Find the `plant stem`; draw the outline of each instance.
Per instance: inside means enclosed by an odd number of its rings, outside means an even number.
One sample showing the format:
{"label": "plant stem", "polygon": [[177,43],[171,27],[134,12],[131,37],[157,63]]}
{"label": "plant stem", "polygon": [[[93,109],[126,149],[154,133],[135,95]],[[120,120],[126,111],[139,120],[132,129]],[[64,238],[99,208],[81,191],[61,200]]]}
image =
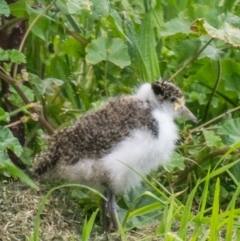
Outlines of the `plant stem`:
{"label": "plant stem", "polygon": [[179,69],[169,78],[169,81],[171,81],[182,71],[189,65],[193,63],[194,61],[195,63],[195,61],[203,50],[210,44],[213,39],[212,37],[198,52],[194,55],[192,59],[191,59],[187,62]]}
{"label": "plant stem", "polygon": [[208,125],[217,120],[222,118],[223,117],[227,114],[229,114],[236,111],[240,109],[240,106],[237,107],[230,110],[228,110],[222,114],[205,123],[201,125],[196,128],[192,129],[189,134],[193,134],[192,133],[200,131],[202,128]]}
{"label": "plant stem", "polygon": [[33,106],[31,106],[32,104],[28,99],[22,90],[15,82],[11,77],[6,75],[2,72],[0,70],[0,78],[1,78],[10,85],[14,88],[21,98],[26,105],[30,105],[30,108],[31,112],[36,113],[38,115],[40,123],[45,127],[50,134],[52,134],[54,133],[54,129],[39,113]]}
{"label": "plant stem", "polygon": [[67,35],[68,34],[77,40],[85,46],[87,46],[89,42],[89,41],[84,38],[80,35],[73,31],[71,31],[67,29],[66,30]]}
{"label": "plant stem", "polygon": [[184,181],[186,180],[188,174],[192,171],[198,166],[208,160],[212,157],[213,157],[225,154],[229,149],[229,147],[225,147],[223,148],[222,148],[216,151],[212,152],[204,157],[198,162],[191,165],[182,172],[181,171],[180,175],[178,174],[179,177],[177,181],[173,183],[174,186],[178,185]]}
{"label": "plant stem", "polygon": [[[37,22],[39,18],[53,6],[56,1],[57,0],[53,0],[52,3],[51,3],[41,12],[39,14],[33,21],[28,28],[22,40],[18,50],[20,51],[18,52],[22,52],[23,48],[23,47],[28,36],[35,23]],[[17,63],[14,67],[13,74],[13,79],[15,79],[17,73],[18,65]]]}
{"label": "plant stem", "polygon": [[220,82],[220,79],[222,71],[220,60],[217,61],[218,67],[218,72],[216,81],[211,94],[208,102],[206,106],[206,109],[204,114],[203,121],[205,121],[210,107],[210,105],[212,101],[212,99],[215,93]]}

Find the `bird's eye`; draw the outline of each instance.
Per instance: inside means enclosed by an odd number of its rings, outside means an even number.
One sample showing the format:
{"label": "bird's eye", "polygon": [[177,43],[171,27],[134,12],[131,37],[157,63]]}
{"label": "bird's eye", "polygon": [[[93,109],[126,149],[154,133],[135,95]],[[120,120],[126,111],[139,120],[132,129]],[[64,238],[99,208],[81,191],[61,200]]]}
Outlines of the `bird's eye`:
{"label": "bird's eye", "polygon": [[172,103],[176,101],[176,98],[175,97],[171,97],[170,100]]}

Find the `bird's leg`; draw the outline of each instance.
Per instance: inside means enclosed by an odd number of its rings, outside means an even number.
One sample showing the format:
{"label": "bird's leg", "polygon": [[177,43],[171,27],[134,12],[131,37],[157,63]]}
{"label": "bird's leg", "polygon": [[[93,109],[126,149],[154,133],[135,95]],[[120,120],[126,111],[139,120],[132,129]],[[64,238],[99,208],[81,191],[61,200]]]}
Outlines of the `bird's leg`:
{"label": "bird's leg", "polygon": [[[102,201],[102,220],[103,230],[104,232],[108,232],[109,230],[110,224],[113,226],[114,230],[118,230],[118,225],[116,217],[116,212],[118,212],[118,205],[116,204],[115,195],[113,191],[112,190],[108,190],[104,192],[104,194],[107,199],[107,202],[104,198]],[[109,221],[110,218],[110,223]]]}
{"label": "bird's leg", "polygon": [[119,208],[117,204],[116,203],[115,194],[110,189],[109,193],[108,208],[109,215],[113,225],[114,230],[118,231],[118,225],[116,217]]}
{"label": "bird's leg", "polygon": [[[106,233],[108,232],[109,221],[108,218],[108,200],[102,199],[102,222],[103,232]],[[104,196],[108,199],[107,194],[107,192],[104,192]]]}

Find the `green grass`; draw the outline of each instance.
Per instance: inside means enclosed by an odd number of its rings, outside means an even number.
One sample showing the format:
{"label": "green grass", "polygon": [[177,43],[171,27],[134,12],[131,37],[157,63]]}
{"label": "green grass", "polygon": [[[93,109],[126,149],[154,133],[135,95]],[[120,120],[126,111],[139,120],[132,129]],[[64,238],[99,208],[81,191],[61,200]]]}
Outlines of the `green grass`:
{"label": "green grass", "polygon": [[[228,165],[209,171],[203,179],[198,181],[189,194],[185,204],[181,201],[183,192],[171,194],[166,190],[162,190],[151,183],[144,178],[147,183],[157,191],[157,195],[150,191],[146,191],[136,197],[131,206],[127,211],[123,220],[117,219],[119,223],[119,236],[124,240],[128,240],[129,235],[131,235],[131,228],[126,225],[133,219],[137,217],[144,217],[144,215],[154,212],[158,214],[159,219],[156,228],[149,233],[146,233],[144,237],[139,237],[139,241],[150,240],[154,237],[164,241],[173,240],[195,241],[199,240],[201,241],[212,240],[210,241],[223,240],[229,241],[233,240],[233,234],[239,237],[239,228],[238,217],[240,213],[240,209],[236,208],[235,205],[240,192],[240,184],[234,193],[226,209],[221,209],[220,191],[221,183],[218,176],[229,170],[234,163]],[[79,185],[66,184],[51,189],[45,196],[40,205],[36,216],[34,234],[31,240],[37,241],[40,240],[40,216],[43,210],[47,200],[51,193],[58,189],[69,187],[83,187],[102,197],[101,193],[85,186]],[[97,208],[89,219],[85,218],[82,230],[82,241],[89,240],[93,229],[96,217],[99,213]],[[139,208],[135,208],[140,200],[149,197],[154,201],[152,203]],[[208,202],[210,192],[209,188],[213,180],[215,183],[215,187],[213,195],[212,206],[209,206]],[[201,187],[202,192],[201,196],[196,196],[196,194]],[[164,196],[164,201],[158,197],[160,195]],[[147,224],[151,223],[149,219]],[[196,197],[198,200],[196,204]]]}

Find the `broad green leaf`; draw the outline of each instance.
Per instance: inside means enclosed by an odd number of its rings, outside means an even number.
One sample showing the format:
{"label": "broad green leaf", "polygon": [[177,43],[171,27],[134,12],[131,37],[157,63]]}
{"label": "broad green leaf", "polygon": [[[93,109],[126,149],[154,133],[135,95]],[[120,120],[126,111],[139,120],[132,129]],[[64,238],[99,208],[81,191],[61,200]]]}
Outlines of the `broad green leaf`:
{"label": "broad green leaf", "polygon": [[191,33],[190,24],[188,21],[184,21],[178,18],[177,18],[170,20],[171,21],[165,23],[160,30],[160,34],[162,37],[166,37],[171,36],[178,34],[182,34],[187,35]]}
{"label": "broad green leaf", "polygon": [[69,38],[65,40],[61,47],[61,51],[67,55],[71,57],[78,58],[82,57],[83,56],[85,51],[84,47],[80,42],[75,39],[71,37],[69,37]]}
{"label": "broad green leaf", "polygon": [[[34,24],[31,30],[33,34],[34,34],[43,40],[46,41],[48,40],[49,31],[51,27],[51,23],[49,19],[47,17],[43,16],[41,16]],[[35,20],[38,15],[38,14],[35,13],[31,13],[29,19],[29,24],[31,24]]]}
{"label": "broad green leaf", "polygon": [[21,1],[17,1],[11,4],[9,4],[9,5],[11,12],[12,15],[18,18],[22,18],[27,17],[26,2],[25,0],[19,0]]}
{"label": "broad green leaf", "polygon": [[31,88],[36,96],[38,96],[42,97],[42,93],[43,85],[42,81],[38,76],[31,73],[30,72],[28,77],[29,79],[29,83],[31,84]]}
{"label": "broad green leaf", "polygon": [[66,6],[68,10],[69,14],[75,14],[79,12],[83,9],[90,11],[92,4],[93,3],[89,0],[67,0],[66,2]]}
{"label": "broad green leaf", "polygon": [[0,17],[2,14],[5,15],[7,18],[9,16],[10,12],[9,6],[8,5],[6,1],[5,0],[1,0],[0,3]]}
{"label": "broad green leaf", "polygon": [[239,176],[240,170],[240,162],[238,163],[236,163],[233,167],[229,169],[229,172],[233,175],[236,180],[237,186],[240,181],[240,174]]}
{"label": "broad green leaf", "polygon": [[[23,104],[24,106],[24,103],[20,96],[19,95],[14,88],[10,87],[10,90],[12,94],[7,98],[15,104],[18,105]],[[34,100],[34,95],[33,91],[29,87],[22,85],[21,88],[24,93],[30,102],[33,102]]]}
{"label": "broad green leaf", "polygon": [[[225,83],[225,89],[231,91],[236,92],[236,95],[237,93],[239,100],[240,98],[240,81],[239,74],[235,72],[236,73],[233,73],[228,76],[225,77],[227,77]],[[239,64],[238,65],[239,67]]]}
{"label": "broad green leaf", "polygon": [[4,111],[4,109],[0,108],[0,121],[2,121],[9,122],[10,118],[10,117],[9,113]]}
{"label": "broad green leaf", "polygon": [[219,29],[218,29],[209,24],[205,19],[202,18],[197,20],[192,24],[191,29],[196,32],[202,35],[208,34],[211,38],[214,38],[219,39],[235,47],[240,47],[240,29],[237,28],[226,22],[225,21]]}
{"label": "broad green leaf", "polygon": [[92,65],[97,64],[102,61],[109,61],[118,66],[121,68],[123,68],[126,66],[130,65],[130,58],[128,54],[127,47],[125,43],[122,39],[116,38],[112,38],[114,39],[101,37],[94,40],[87,46],[86,50],[87,54],[86,58],[89,63],[94,64]]}
{"label": "broad green leaf", "polygon": [[60,86],[63,85],[63,81],[55,78],[49,78],[45,79],[41,82],[43,83],[42,94],[46,94],[51,95],[55,94],[54,85],[56,86]]}
{"label": "broad green leaf", "polygon": [[4,166],[5,161],[10,161],[9,157],[5,150],[2,150],[4,149],[0,147],[0,169],[5,167]]}
{"label": "broad green leaf", "polygon": [[[180,66],[184,63],[191,59],[194,55],[199,49],[201,47],[202,43],[199,39],[187,39],[183,40],[181,38],[178,42],[177,39],[174,44],[174,48],[170,50],[174,51],[175,55]],[[180,50],[182,51],[179,51]]]}
{"label": "broad green leaf", "polygon": [[173,171],[176,167],[177,168],[180,170],[184,170],[185,166],[184,161],[184,157],[178,153],[176,152],[174,152],[171,159],[171,162],[170,162],[164,166],[164,170],[165,169],[169,172]]}
{"label": "broad green leaf", "polygon": [[22,152],[22,147],[19,143],[18,139],[14,137],[12,133],[9,129],[2,126],[0,126],[0,151],[4,153],[5,152],[9,149],[13,151],[19,158]]}
{"label": "broad green leaf", "polygon": [[109,1],[105,0],[92,0],[91,11],[92,9],[92,18],[95,20],[99,19],[103,16],[109,13]]}
{"label": "broad green leaf", "polygon": [[19,64],[24,63],[26,63],[26,56],[22,53],[17,50],[13,49],[9,50],[7,50],[8,55],[10,62]]}
{"label": "broad green leaf", "polygon": [[29,74],[29,82],[31,83],[32,87],[32,88],[34,92],[38,97],[42,97],[44,94],[53,95],[57,92],[56,91],[55,87],[63,85],[63,81],[59,79],[55,78],[47,78],[43,80],[41,80],[38,76],[33,74]]}
{"label": "broad green leaf", "polygon": [[0,49],[0,61],[5,61],[9,60],[8,52],[7,51],[2,49],[1,47]]}
{"label": "broad green leaf", "polygon": [[124,26],[126,33],[128,41],[129,52],[131,59],[132,64],[134,68],[139,76],[140,79],[145,80],[145,79],[149,80],[148,71],[142,55],[140,50],[138,46],[137,37],[137,33],[136,33],[133,21],[130,19],[126,19],[124,22]]}
{"label": "broad green leaf", "polygon": [[232,145],[238,142],[240,142],[240,118],[235,118],[237,119],[233,119],[225,121],[222,125],[218,130],[217,133],[221,135],[223,135],[227,138],[228,142],[228,144]]}
{"label": "broad green leaf", "polygon": [[153,21],[152,18],[152,12],[149,12],[144,18],[138,33],[137,38],[137,43],[138,49],[140,53],[145,64],[147,72],[147,76],[144,76],[144,80],[150,81],[154,81],[160,77],[160,71],[158,63],[158,60],[156,52],[156,44]]}
{"label": "broad green leaf", "polygon": [[217,147],[221,146],[221,139],[220,137],[216,135],[214,131],[211,131],[203,130],[203,134],[207,145],[209,147]]}
{"label": "broad green leaf", "polygon": [[108,22],[107,27],[111,29],[112,29],[112,32],[113,30],[115,37],[116,35],[124,38],[124,39],[129,41],[129,43],[131,42],[126,35],[123,29],[122,22],[122,20],[118,12],[114,10],[111,10],[111,11],[107,18]]}

